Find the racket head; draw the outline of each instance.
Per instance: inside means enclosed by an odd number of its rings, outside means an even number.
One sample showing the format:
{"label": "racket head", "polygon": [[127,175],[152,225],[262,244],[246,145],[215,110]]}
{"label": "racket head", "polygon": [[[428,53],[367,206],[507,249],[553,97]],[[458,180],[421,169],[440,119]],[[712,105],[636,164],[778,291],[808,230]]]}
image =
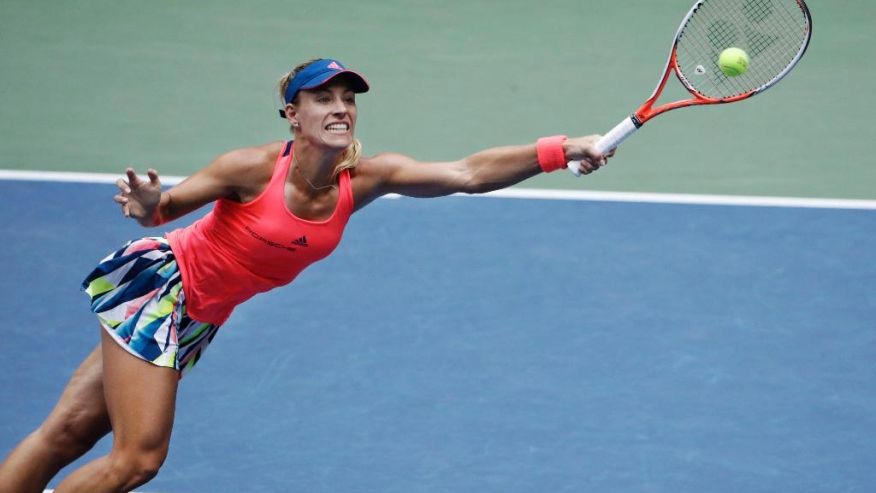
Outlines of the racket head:
{"label": "racket head", "polygon": [[[704,103],[729,102],[747,98],[764,91],[778,83],[801,59],[811,41],[812,23],[810,11],[803,0],[699,0],[681,23],[675,38],[671,63],[680,82],[696,97]],[[740,48],[748,54],[750,61],[748,69],[744,74],[733,77],[723,74],[718,64],[720,54],[725,48]]]}

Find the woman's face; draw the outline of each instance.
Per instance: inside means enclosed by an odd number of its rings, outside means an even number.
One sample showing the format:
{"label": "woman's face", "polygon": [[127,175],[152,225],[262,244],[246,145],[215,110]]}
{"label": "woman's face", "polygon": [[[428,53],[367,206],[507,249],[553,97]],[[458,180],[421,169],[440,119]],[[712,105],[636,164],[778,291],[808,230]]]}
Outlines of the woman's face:
{"label": "woman's face", "polygon": [[318,88],[311,90],[303,90],[299,92],[297,103],[293,105],[294,111],[294,121],[298,123],[296,130],[296,138],[306,139],[315,144],[338,149],[345,149],[352,143],[357,116],[357,110],[355,100],[355,94],[347,81],[341,79],[332,81]]}

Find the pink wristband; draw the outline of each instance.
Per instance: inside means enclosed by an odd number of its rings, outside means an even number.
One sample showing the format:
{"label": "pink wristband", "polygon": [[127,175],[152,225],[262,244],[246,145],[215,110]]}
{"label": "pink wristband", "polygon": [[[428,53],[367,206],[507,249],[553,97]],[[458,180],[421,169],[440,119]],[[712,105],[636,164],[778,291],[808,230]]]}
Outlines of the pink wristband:
{"label": "pink wristband", "polygon": [[538,163],[544,172],[550,172],[565,168],[567,163],[563,147],[563,143],[567,140],[567,136],[563,135],[555,135],[557,136],[543,137],[538,139],[536,148],[537,150],[537,157]]}

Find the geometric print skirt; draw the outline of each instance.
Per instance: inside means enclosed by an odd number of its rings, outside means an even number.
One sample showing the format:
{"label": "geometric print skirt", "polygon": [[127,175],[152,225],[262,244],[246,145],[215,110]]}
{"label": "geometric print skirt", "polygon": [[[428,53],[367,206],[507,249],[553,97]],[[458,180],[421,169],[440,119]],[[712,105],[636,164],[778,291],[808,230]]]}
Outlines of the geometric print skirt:
{"label": "geometric print skirt", "polygon": [[159,366],[178,369],[181,378],[198,362],[206,348],[216,335],[219,326],[190,319],[186,313],[185,296],[176,259],[166,239],[162,237],[149,237],[129,242],[123,247],[104,258],[82,283],[82,287],[91,299],[91,309],[96,315],[101,325],[118,344],[137,357]]}

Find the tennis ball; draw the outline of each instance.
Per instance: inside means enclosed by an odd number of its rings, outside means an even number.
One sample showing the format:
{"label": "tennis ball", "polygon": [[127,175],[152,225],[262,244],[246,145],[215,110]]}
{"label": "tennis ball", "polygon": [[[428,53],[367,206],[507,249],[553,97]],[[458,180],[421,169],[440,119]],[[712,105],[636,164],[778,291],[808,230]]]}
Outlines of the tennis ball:
{"label": "tennis ball", "polygon": [[721,52],[718,63],[721,71],[726,75],[730,77],[734,77],[742,75],[747,71],[750,60],[746,52],[740,48],[734,47],[730,47]]}

